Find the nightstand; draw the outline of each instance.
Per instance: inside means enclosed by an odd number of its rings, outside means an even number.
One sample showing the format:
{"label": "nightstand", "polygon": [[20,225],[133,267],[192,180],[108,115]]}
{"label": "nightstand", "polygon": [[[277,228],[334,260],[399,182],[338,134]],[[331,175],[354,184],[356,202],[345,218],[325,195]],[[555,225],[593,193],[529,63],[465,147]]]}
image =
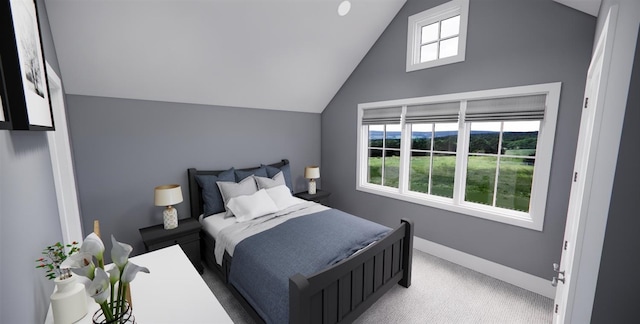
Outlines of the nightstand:
{"label": "nightstand", "polygon": [[200,246],[200,235],[201,225],[195,218],[188,218],[186,219],[180,219],[177,228],[165,230],[163,224],[148,227],[139,229],[141,235],[147,252],[156,250],[176,244],[179,244],[182,249],[188,257],[191,262],[200,273],[204,272],[201,261]]}
{"label": "nightstand", "polygon": [[317,189],[315,194],[310,194],[306,191],[304,192],[296,193],[294,196],[305,200],[312,201],[326,205],[328,202],[328,198],[331,194],[330,192]]}

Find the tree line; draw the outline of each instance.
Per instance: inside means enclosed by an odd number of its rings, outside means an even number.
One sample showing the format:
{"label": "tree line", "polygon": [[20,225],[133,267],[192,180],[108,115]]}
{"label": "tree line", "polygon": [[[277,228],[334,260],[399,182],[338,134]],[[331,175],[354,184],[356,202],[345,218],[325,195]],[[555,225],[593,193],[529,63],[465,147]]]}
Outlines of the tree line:
{"label": "tree line", "polygon": [[[509,150],[536,149],[538,132],[503,132],[501,155]],[[469,151],[475,153],[497,154],[499,138],[499,133],[479,133],[470,135]],[[455,152],[457,147],[457,135],[448,135],[434,138],[434,151]],[[423,138],[413,138],[411,148],[415,150],[431,150],[431,138]],[[382,153],[383,139],[370,139],[370,147],[378,147],[382,149],[378,150],[374,149],[369,152],[369,156],[374,157],[381,157]],[[386,139],[386,148],[400,148],[400,139]],[[386,156],[397,156],[400,152],[389,151]],[[535,155],[535,151],[529,155],[531,156]]]}

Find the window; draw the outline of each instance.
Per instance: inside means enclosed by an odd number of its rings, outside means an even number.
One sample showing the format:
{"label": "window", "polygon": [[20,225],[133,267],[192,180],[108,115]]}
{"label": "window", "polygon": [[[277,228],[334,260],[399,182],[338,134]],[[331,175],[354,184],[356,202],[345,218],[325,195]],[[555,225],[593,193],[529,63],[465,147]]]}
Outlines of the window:
{"label": "window", "polygon": [[470,122],[469,150],[467,156],[467,162],[465,194],[465,201],[525,212],[529,212],[530,198],[535,162],[536,148],[540,121],[513,121],[511,122]]}
{"label": "window", "polygon": [[560,83],[511,88],[360,104],[359,109],[358,156],[358,170],[357,189],[381,195],[538,230],[542,230],[555,131],[560,89]]}
{"label": "window", "polygon": [[368,131],[367,150],[368,154],[367,171],[367,181],[370,183],[390,187],[398,188],[399,178],[399,162],[401,143],[400,117],[401,111],[401,107],[394,107],[390,108],[376,109],[367,110],[363,117],[363,123],[368,126]]}
{"label": "window", "polygon": [[465,57],[468,8],[468,0],[455,0],[409,17],[407,43],[407,72],[442,65],[463,61]]}

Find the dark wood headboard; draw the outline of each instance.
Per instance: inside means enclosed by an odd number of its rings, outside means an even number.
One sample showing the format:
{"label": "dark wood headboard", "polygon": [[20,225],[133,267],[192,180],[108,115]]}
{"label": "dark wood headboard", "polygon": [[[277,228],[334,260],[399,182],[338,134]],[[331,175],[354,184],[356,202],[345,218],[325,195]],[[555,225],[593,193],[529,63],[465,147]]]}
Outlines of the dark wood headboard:
{"label": "dark wood headboard", "polygon": [[[216,175],[227,170],[216,170],[212,171],[208,170],[198,170],[194,168],[188,168],[188,178],[189,194],[191,213],[192,218],[198,219],[201,214],[203,214],[203,206],[202,191],[196,180],[196,175]],[[277,163],[269,164],[269,166],[280,168],[285,165],[289,164],[289,160],[284,159]],[[247,171],[259,168],[261,166],[252,167],[250,168],[238,169],[236,170]]]}

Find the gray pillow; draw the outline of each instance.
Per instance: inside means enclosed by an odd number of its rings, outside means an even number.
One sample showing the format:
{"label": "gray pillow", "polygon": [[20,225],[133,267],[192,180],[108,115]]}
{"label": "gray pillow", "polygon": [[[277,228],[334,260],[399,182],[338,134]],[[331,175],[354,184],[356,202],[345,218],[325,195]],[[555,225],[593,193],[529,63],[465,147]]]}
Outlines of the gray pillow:
{"label": "gray pillow", "polygon": [[263,177],[268,177],[268,175],[267,171],[265,167],[260,167],[258,168],[246,171],[240,170],[235,170],[236,182],[239,182],[251,175],[253,175]]}
{"label": "gray pillow", "polygon": [[266,165],[262,165],[262,167],[265,167],[267,172],[267,177],[273,178],[278,172],[282,171],[284,176],[286,186],[289,188],[292,193],[293,193],[292,179],[291,180],[290,164],[286,164],[279,168]]}
{"label": "gray pillow", "polygon": [[217,175],[198,175],[195,177],[197,182],[202,190],[203,206],[203,213],[204,217],[225,211],[225,205],[221,196],[219,188],[216,182],[220,181],[227,182],[235,182],[235,177],[234,168],[222,172]]}
{"label": "gray pillow", "polygon": [[225,218],[228,217],[233,216],[233,213],[227,208],[227,204],[231,198],[238,197],[236,196],[250,195],[258,191],[256,183],[253,176],[248,176],[243,180],[237,183],[219,181],[217,182],[226,211]]}
{"label": "gray pillow", "polygon": [[274,187],[281,185],[286,185],[285,182],[284,176],[282,171],[281,171],[271,178],[263,177],[257,177],[259,176],[254,177],[259,191],[261,189],[266,189]]}

